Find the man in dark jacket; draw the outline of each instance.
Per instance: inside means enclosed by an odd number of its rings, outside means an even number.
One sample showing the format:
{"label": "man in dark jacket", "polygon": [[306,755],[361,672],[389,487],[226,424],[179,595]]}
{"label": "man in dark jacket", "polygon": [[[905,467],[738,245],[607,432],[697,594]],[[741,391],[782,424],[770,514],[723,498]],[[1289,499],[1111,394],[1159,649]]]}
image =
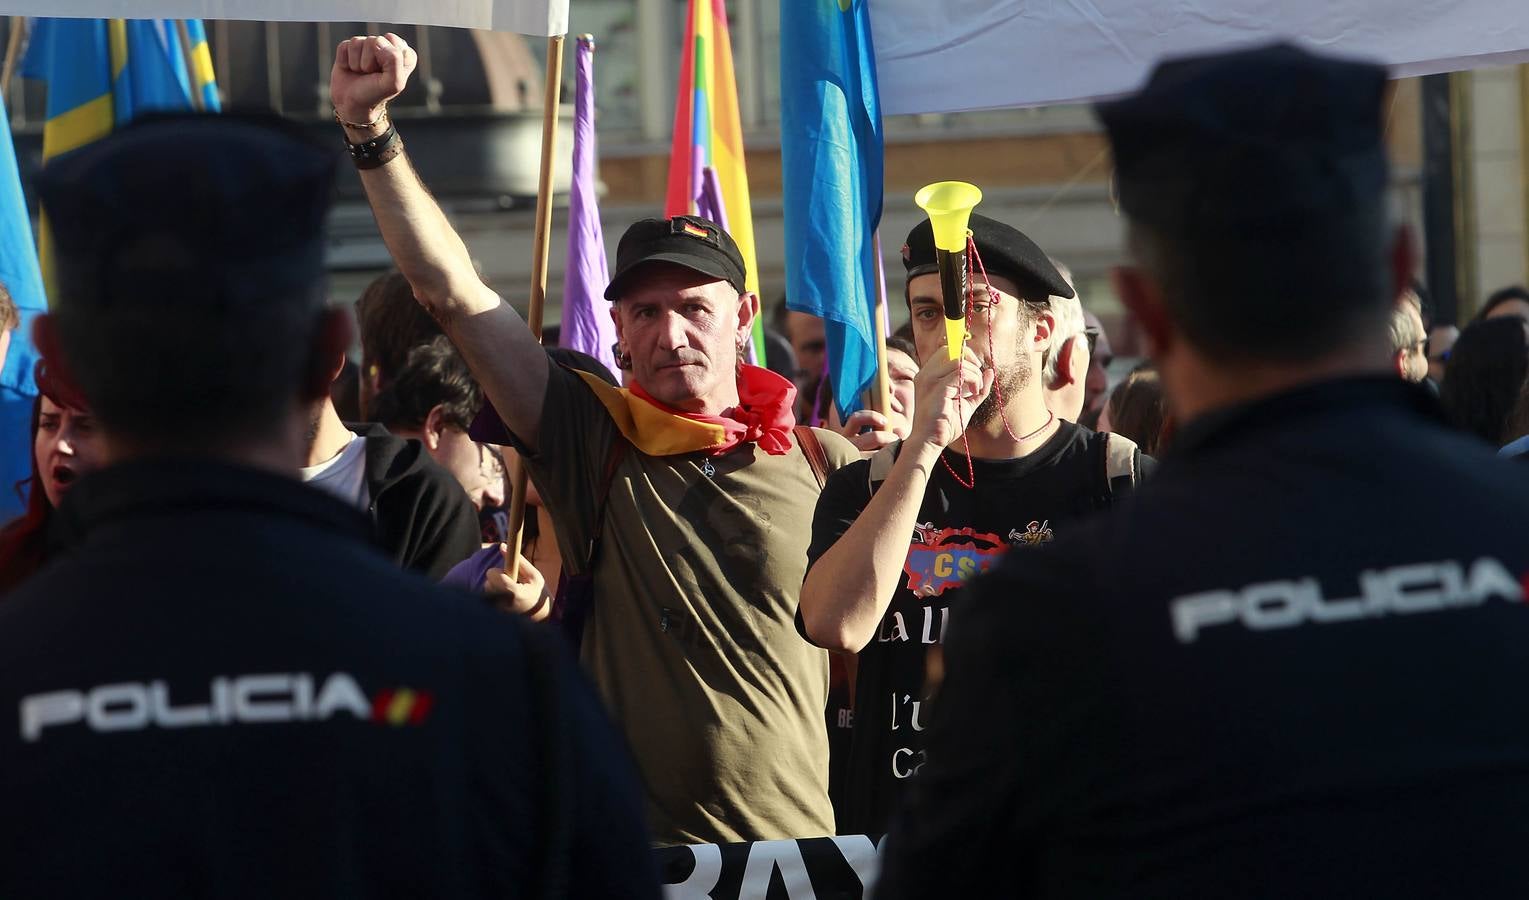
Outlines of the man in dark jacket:
{"label": "man in dark jacket", "polygon": [[636,780],[591,692],[554,639],[395,567],[369,545],[365,517],[295,479],[312,402],[327,391],[329,365],[350,337],[344,319],[324,308],[321,226],[333,179],[333,157],[272,120],[184,117],[137,125],[51,164],[39,181],[60,253],[61,295],[37,335],[50,365],[66,366],[92,403],[112,465],[78,484],[57,512],[67,551],[0,605],[0,705],[11,710],[10,727],[0,731],[0,791],[12,812],[0,827],[0,896],[334,896],[657,896]]}
{"label": "man in dark jacket", "polygon": [[342,422],[328,393],[315,404],[303,466],[299,471],[301,479],[369,515],[375,542],[400,566],[423,573],[436,580],[481,548],[480,529],[475,508],[459,482],[432,458],[420,442],[396,436],[377,424],[348,425]]}
{"label": "man in dark jacket", "polygon": [[1154,478],[1119,509],[1037,554],[1011,554],[953,620],[925,767],[889,837],[878,897],[1520,897],[1529,895],[1529,722],[1518,689],[1529,677],[1529,618],[1520,581],[1529,567],[1529,482],[1519,470],[1443,427],[1431,397],[1394,377],[1386,320],[1411,274],[1411,247],[1389,221],[1382,115],[1386,71],[1281,46],[1162,64],[1141,94],[1100,107],[1113,147],[1133,262],[1116,273],[1117,292],[1139,322],[1182,428]]}

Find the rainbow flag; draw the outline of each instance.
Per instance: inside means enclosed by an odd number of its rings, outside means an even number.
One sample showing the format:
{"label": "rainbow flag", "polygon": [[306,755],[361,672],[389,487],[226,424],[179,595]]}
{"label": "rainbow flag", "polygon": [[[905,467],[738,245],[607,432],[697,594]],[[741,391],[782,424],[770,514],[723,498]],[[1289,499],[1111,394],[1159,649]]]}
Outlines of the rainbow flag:
{"label": "rainbow flag", "polygon": [[[20,69],[22,76],[47,82],[47,103],[43,139],[43,162],[98,141],[145,112],[186,110],[194,107],[192,89],[199,91],[208,110],[217,110],[217,91],[202,22],[189,20],[194,77],[189,74],[174,20],[74,19],[40,18],[34,21],[29,49]],[[40,221],[38,244],[45,289],[51,298],[56,284],[50,235],[45,210]]]}
{"label": "rainbow flag", "polygon": [[[747,290],[759,293],[757,262],[741,127],[725,0],[690,0],[679,79],[665,215],[698,215],[709,168],[721,190],[722,209],[731,235],[741,251],[747,270]],[[762,319],[755,318],[753,340],[754,358],[761,366],[764,361]]]}

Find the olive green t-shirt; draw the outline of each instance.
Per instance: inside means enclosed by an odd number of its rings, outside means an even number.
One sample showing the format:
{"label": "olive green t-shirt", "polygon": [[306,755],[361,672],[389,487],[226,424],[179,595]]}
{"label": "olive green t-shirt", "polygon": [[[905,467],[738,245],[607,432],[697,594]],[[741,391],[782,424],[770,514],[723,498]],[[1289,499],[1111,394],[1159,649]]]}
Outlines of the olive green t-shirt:
{"label": "olive green t-shirt", "polygon": [[[576,374],[552,364],[536,454],[527,458],[529,471],[555,523],[564,559],[576,570],[601,526],[601,545],[594,569],[594,604],[584,631],[581,659],[627,740],[646,784],[650,826],[658,844],[737,842],[832,835],[835,827],[827,792],[828,751],[824,718],[828,678],[827,654],[800,638],[794,623],[819,486],[800,447],[773,457],[751,443],[719,457],[697,453],[655,457],[626,446],[610,487],[603,524],[594,520],[613,440],[624,440],[603,404]],[[839,434],[817,431],[832,470],[860,458],[852,445]]]}

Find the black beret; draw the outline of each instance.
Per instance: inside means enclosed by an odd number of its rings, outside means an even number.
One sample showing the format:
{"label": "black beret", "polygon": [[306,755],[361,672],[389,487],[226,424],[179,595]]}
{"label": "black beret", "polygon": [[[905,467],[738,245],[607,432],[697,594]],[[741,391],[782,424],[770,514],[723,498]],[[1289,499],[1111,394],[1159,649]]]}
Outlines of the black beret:
{"label": "black beret", "polygon": [[[1032,240],[1015,228],[973,212],[968,226],[986,272],[990,275],[1007,278],[1019,287],[1023,299],[1040,302],[1054,295],[1071,299],[1076,293],[1046,255]],[[926,218],[909,233],[902,254],[908,279],[937,271],[936,251],[931,221]],[[980,270],[974,261],[971,267],[971,279],[980,282]]]}
{"label": "black beret", "polygon": [[1131,219],[1174,235],[1269,237],[1297,233],[1326,216],[1370,209],[1382,202],[1389,175],[1382,133],[1382,108],[1387,76],[1383,66],[1313,54],[1290,44],[1282,43],[1241,51],[1175,59],[1158,65],[1146,86],[1136,94],[1095,107],[1112,143],[1120,206]]}
{"label": "black beret", "polygon": [[337,150],[321,146],[292,124],[272,116],[186,114],[150,117],[49,163],[37,178],[38,194],[48,217],[56,253],[60,311],[115,305],[322,303],[325,278],[323,221],[332,200]]}

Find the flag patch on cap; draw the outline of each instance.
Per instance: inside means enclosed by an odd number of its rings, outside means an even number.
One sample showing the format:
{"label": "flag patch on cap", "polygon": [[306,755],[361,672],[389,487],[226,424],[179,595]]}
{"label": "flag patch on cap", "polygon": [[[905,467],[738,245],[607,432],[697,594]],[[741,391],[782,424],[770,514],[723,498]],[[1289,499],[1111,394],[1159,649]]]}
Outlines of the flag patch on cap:
{"label": "flag patch on cap", "polygon": [[685,234],[705,240],[710,240],[711,236],[710,232],[704,228],[688,222],[685,222],[682,229]]}

